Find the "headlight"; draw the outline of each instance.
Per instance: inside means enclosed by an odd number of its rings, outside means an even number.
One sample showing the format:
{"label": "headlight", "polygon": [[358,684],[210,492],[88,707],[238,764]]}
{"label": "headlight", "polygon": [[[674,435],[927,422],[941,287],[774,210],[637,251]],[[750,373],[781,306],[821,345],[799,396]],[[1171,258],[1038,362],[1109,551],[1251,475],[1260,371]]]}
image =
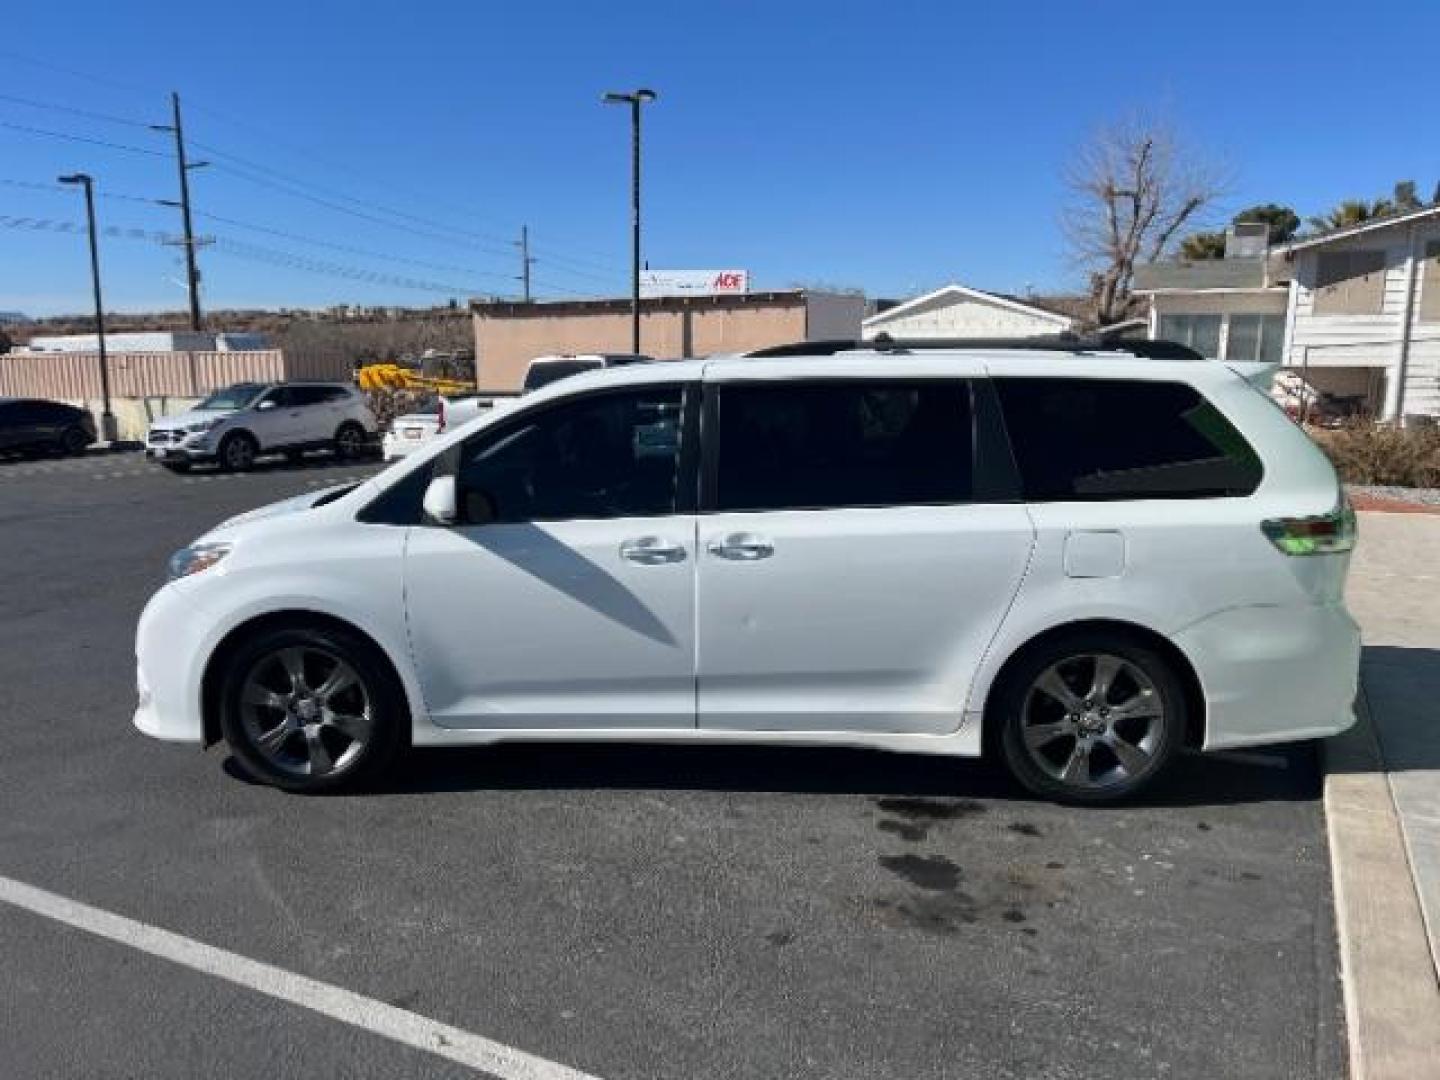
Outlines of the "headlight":
{"label": "headlight", "polygon": [[198,543],[179,550],[170,558],[168,566],[168,581],[183,578],[208,569],[218,563],[231,551],[232,545],[228,543],[213,543]]}
{"label": "headlight", "polygon": [[216,418],[186,425],[185,430],[190,433],[201,433],[209,431],[221,423],[221,418]]}

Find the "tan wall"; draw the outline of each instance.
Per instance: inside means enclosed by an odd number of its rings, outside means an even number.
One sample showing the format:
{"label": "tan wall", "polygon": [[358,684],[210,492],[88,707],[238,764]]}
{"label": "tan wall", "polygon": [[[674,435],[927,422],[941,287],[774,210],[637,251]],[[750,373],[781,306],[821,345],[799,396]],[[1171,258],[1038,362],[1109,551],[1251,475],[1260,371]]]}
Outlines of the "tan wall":
{"label": "tan wall", "polygon": [[[631,351],[631,318],[629,310],[544,315],[542,308],[534,314],[498,315],[476,312],[474,318],[478,386],[485,391],[518,391],[531,360],[542,355],[602,352],[625,353]],[[641,313],[641,353],[665,359],[749,350],[807,339],[806,305],[802,302],[742,308],[702,308]]]}
{"label": "tan wall", "polygon": [[[108,359],[112,398],[140,398],[171,396],[198,396],[236,382],[293,379],[328,379],[349,381],[350,373],[347,363],[312,359],[275,350],[214,352],[112,353]],[[0,355],[0,396],[37,397],[58,400],[82,400],[101,397],[100,363],[96,353],[15,353]]]}
{"label": "tan wall", "polygon": [[1262,292],[1157,293],[1151,295],[1154,310],[1158,313],[1192,313],[1196,314],[1233,313],[1284,314],[1287,308],[1288,290],[1273,289]]}

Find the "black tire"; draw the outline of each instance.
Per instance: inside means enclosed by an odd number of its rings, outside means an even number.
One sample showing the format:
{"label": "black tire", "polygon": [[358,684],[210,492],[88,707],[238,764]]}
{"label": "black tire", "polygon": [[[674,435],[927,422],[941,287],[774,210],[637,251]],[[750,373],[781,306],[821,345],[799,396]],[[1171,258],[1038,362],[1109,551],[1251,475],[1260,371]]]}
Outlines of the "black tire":
{"label": "black tire", "polygon": [[[291,627],[271,627],[245,640],[227,659],[221,684],[220,719],[221,734],[234,755],[254,777],[283,790],[299,793],[322,793],[354,787],[381,774],[408,743],[410,720],[403,689],[384,653],[360,634],[338,626],[297,624]],[[246,690],[268,689],[283,698],[287,680],[293,695],[295,687],[286,662],[276,657],[298,653],[308,684],[327,679],[338,669],[326,667],[330,657],[347,666],[367,705],[368,726],[363,740],[353,740],[342,726],[327,726],[328,707],[307,715],[301,711],[304,697],[324,692],[324,686],[307,685],[300,702],[285,707],[253,704],[254,696]],[[333,768],[317,771],[311,736],[320,740]],[[336,705],[336,709],[358,710],[355,697],[346,705]],[[273,734],[289,724],[289,734]],[[360,742],[359,749],[350,753],[353,742]]]}
{"label": "black tire", "polygon": [[184,474],[189,472],[192,464],[188,461],[168,461],[163,463],[164,467],[170,471],[177,474]]}
{"label": "black tire", "polygon": [[227,434],[218,447],[217,458],[220,468],[224,471],[244,472],[252,468],[259,449],[255,439],[244,431]]}
{"label": "black tire", "polygon": [[84,453],[91,439],[82,427],[76,425],[68,428],[62,433],[60,444],[60,451],[69,456],[76,456]]}
{"label": "black tire", "polygon": [[333,442],[333,449],[337,458],[348,461],[358,460],[366,451],[366,432],[361,425],[353,421],[347,421],[340,425],[335,434]]}
{"label": "black tire", "polygon": [[1057,636],[1023,652],[1005,672],[986,714],[1004,763],[1017,781],[1031,793],[1059,802],[1093,805],[1112,803],[1130,798],[1154,782],[1183,744],[1188,721],[1185,689],[1170,660],[1138,639],[1122,632],[1095,630]]}

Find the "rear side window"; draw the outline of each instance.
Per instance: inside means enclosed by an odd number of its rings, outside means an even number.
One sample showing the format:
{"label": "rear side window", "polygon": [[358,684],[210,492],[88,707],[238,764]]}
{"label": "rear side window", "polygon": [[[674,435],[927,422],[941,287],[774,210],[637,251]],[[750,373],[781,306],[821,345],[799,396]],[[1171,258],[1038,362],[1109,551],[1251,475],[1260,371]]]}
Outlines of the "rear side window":
{"label": "rear side window", "polygon": [[1181,499],[1249,495],[1263,476],[1261,464],[1253,449],[1236,428],[1192,387],[1177,383],[1065,378],[1004,378],[994,379],[1027,501],[1098,501],[1128,499]]}
{"label": "rear side window", "polygon": [[322,403],[332,399],[332,389],[328,387],[299,385],[288,387],[287,392],[289,400],[283,403],[293,407],[306,407]]}
{"label": "rear side window", "polygon": [[968,382],[960,380],[834,380],[721,385],[718,392],[718,440],[714,487],[715,507],[722,511],[743,511],[962,503],[971,500],[973,443]]}

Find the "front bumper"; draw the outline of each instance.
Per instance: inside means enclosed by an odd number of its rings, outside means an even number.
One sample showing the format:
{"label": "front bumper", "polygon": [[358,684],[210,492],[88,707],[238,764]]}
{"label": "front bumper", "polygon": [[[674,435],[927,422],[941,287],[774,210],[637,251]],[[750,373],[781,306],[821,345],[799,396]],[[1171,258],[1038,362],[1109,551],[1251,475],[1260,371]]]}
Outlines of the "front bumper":
{"label": "front bumper", "polygon": [[1359,628],[1343,605],[1329,604],[1291,607],[1242,607],[1219,612],[1173,636],[1174,641],[1193,663],[1201,683],[1207,707],[1205,750],[1322,738],[1337,734],[1353,726],[1361,647]]}
{"label": "front bumper", "polygon": [[164,587],[152,597],[142,613],[136,633],[137,685],[137,705],[132,722],[143,734],[162,740],[200,746],[204,743],[201,690],[206,643],[197,639],[198,613],[174,584]]}
{"label": "front bumper", "polygon": [[185,462],[190,463],[210,462],[215,460],[215,446],[209,433],[194,433],[161,429],[153,429],[148,433],[144,452],[147,459],[163,463]]}

